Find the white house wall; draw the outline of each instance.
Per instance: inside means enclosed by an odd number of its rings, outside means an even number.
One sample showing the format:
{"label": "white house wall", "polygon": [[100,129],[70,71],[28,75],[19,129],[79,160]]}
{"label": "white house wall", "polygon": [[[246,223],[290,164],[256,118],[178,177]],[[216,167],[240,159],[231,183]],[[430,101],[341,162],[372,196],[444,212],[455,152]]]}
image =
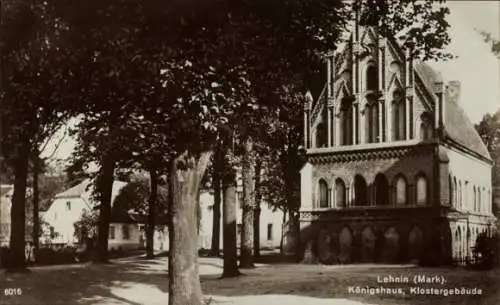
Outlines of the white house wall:
{"label": "white house wall", "polygon": [[[57,235],[53,242],[56,243],[68,243],[70,244],[78,242],[75,236],[75,229],[74,224],[80,220],[84,210],[90,210],[85,201],[81,198],[56,198],[49,209],[44,215],[44,219],[48,224],[50,226],[54,228],[54,231]],[[70,209],[67,208],[67,203],[70,203]]]}
{"label": "white house wall", "polygon": [[[108,238],[108,250],[116,250],[120,249],[125,250],[132,250],[144,248],[146,244],[145,231],[142,229],[143,225],[134,224],[112,223],[110,226],[110,230],[114,230],[114,239]],[[166,228],[163,230],[155,229],[154,238],[154,247],[155,251],[167,251],[169,246],[168,237],[168,231]],[[127,239],[124,238],[123,229],[124,226],[128,226],[129,234],[129,238]]]}
{"label": "white house wall", "polygon": [[449,149],[448,151],[450,175],[452,180],[457,179],[457,185],[461,183],[462,189],[461,195],[457,199],[463,203],[458,205],[465,211],[474,212],[474,187],[481,190],[481,207],[479,213],[492,214],[491,185],[491,167],[486,163],[470,156],[459,152],[455,149]]}
{"label": "white house wall", "polygon": [[[261,205],[260,230],[260,248],[275,248],[280,246],[282,230],[282,220],[283,214],[280,210],[273,212],[264,201]],[[201,216],[199,236],[199,247],[203,249],[211,249],[211,244],[213,221],[213,206],[214,200],[212,192],[203,192],[200,196]],[[237,227],[241,227],[242,219],[242,211],[237,195]],[[222,250],[223,243],[222,205],[221,208],[221,220],[220,247]],[[270,229],[269,236],[272,239],[268,239],[268,228]],[[238,232],[237,236],[238,242],[240,237]]]}

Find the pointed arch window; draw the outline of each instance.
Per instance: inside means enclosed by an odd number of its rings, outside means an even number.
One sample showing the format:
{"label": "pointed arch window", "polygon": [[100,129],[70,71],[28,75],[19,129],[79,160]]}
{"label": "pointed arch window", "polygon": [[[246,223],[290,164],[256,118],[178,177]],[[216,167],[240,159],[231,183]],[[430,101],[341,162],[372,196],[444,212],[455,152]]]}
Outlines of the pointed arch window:
{"label": "pointed arch window", "polygon": [[321,122],[317,125],[316,130],[316,147],[320,148],[322,147],[326,147],[327,145],[327,129],[326,125],[322,122]]}
{"label": "pointed arch window", "polygon": [[453,180],[450,174],[449,176],[449,204],[453,207],[455,207],[454,199],[455,197],[453,192],[454,192],[453,184]]}
{"label": "pointed arch window", "polygon": [[367,198],[368,200],[367,191],[367,184],[365,179],[360,175],[356,175],[354,181],[355,200],[354,205],[357,206],[362,206],[367,205]]}
{"label": "pointed arch window", "polygon": [[428,204],[428,182],[426,177],[422,174],[421,174],[417,176],[416,183],[416,201],[417,205],[424,205]]}
{"label": "pointed arch window", "polygon": [[430,119],[430,115],[427,113],[423,113],[420,118],[420,128],[419,130],[420,140],[427,140],[432,138],[432,120]]}
{"label": "pointed arch window", "polygon": [[326,208],[329,206],[328,193],[328,186],[325,180],[321,179],[318,184],[319,196],[319,207],[322,208]]}
{"label": "pointed arch window", "polygon": [[352,145],[353,141],[353,108],[352,104],[349,100],[345,99],[341,104],[340,115],[340,139],[341,145]]}
{"label": "pointed arch window", "polygon": [[406,179],[402,176],[398,176],[395,181],[395,202],[397,206],[403,206],[407,204],[407,184]]}
{"label": "pointed arch window", "polygon": [[377,174],[374,184],[375,188],[375,204],[378,205],[388,205],[389,203],[389,185],[386,177],[382,174]]}
{"label": "pointed arch window", "polygon": [[473,197],[474,195],[473,202],[473,211],[477,211],[477,191],[475,185],[473,188]]}
{"label": "pointed arch window", "polygon": [[366,106],[364,116],[365,114],[366,134],[366,143],[374,143],[379,142],[379,106],[376,100],[373,100],[373,97],[369,97],[369,99]]}
{"label": "pointed arch window", "polygon": [[481,212],[482,211],[481,200],[481,188],[478,188],[477,193],[477,212]]}
{"label": "pointed arch window", "polygon": [[336,207],[346,207],[346,190],[345,183],[339,178],[335,180],[335,203]]}
{"label": "pointed arch window", "polygon": [[378,90],[379,82],[379,73],[375,63],[371,62],[370,62],[367,67],[366,72],[366,90],[369,91],[376,91]]}
{"label": "pointed arch window", "polygon": [[458,203],[458,187],[456,177],[454,177],[453,184],[454,197],[453,195],[454,200],[453,204],[457,209],[459,208]]}
{"label": "pointed arch window", "polygon": [[399,141],[404,140],[406,136],[406,104],[404,99],[402,90],[396,90],[393,95],[392,110],[391,108],[392,117],[393,141]]}
{"label": "pointed arch window", "polygon": [[462,208],[462,184],[460,180],[458,183],[458,193],[457,200],[458,200],[457,204],[460,209]]}

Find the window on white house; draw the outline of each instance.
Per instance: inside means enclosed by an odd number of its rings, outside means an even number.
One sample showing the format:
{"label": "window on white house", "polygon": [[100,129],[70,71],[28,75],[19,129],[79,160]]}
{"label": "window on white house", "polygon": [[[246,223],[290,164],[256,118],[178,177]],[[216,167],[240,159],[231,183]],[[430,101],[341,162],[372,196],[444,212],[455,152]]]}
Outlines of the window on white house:
{"label": "window on white house", "polygon": [[271,223],[269,223],[267,227],[267,240],[269,241],[273,240],[273,224]]}
{"label": "window on white house", "polygon": [[130,238],[129,226],[125,224],[126,225],[122,225],[122,238],[125,240],[131,239]]}
{"label": "window on white house", "polygon": [[116,239],[115,238],[115,226],[111,225],[109,226],[109,230],[108,234],[109,232],[108,238],[112,240]]}
{"label": "window on white house", "polygon": [[66,210],[69,211],[71,210],[71,203],[72,202],[68,201],[66,203]]}

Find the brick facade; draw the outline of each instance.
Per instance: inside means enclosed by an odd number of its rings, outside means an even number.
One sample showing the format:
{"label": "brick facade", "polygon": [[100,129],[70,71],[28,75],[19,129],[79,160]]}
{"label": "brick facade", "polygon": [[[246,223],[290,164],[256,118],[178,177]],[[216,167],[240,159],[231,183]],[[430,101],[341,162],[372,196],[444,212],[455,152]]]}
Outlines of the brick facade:
{"label": "brick facade", "polygon": [[426,65],[413,62],[393,39],[379,37],[375,28],[358,26],[340,54],[330,54],[325,58],[328,74],[326,88],[314,103],[310,101],[304,107],[305,144],[307,148],[308,162],[301,171],[301,192],[300,239],[305,260],[321,261],[326,263],[381,262],[392,263],[417,261],[438,264],[462,261],[471,256],[476,237],[482,232],[489,232],[495,220],[491,210],[491,159],[484,145],[458,104],[459,83],[453,82],[454,98],[449,98],[440,76]]}

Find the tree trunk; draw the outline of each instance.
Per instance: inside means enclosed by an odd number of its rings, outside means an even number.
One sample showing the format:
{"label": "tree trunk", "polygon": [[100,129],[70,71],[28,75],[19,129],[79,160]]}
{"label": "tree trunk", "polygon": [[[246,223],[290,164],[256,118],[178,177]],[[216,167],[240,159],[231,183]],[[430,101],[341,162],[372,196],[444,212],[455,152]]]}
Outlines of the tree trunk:
{"label": "tree trunk", "polygon": [[34,158],[33,163],[33,232],[32,236],[33,240],[34,252],[33,251],[35,262],[36,260],[39,248],[40,224],[39,213],[39,183],[40,165],[39,154],[38,150],[35,150]]}
{"label": "tree trunk", "polygon": [[169,305],[202,305],[202,294],[198,269],[198,255],[197,246],[198,242],[196,211],[196,198],[199,194],[200,183],[209,161],[211,152],[203,152],[198,158],[190,157],[186,152],[172,161],[170,172],[170,181],[169,185],[172,195],[169,214],[169,232],[170,246],[168,266],[169,284]]}
{"label": "tree trunk", "polygon": [[26,213],[25,208],[27,180],[28,176],[28,166],[30,154],[30,144],[29,143],[21,143],[17,150],[17,154],[15,158],[14,169],[15,173],[14,182],[14,191],[12,199],[11,214],[11,225],[10,248],[10,257],[8,267],[9,271],[21,271],[26,270],[25,251],[25,223]]}
{"label": "tree trunk", "polygon": [[96,189],[98,193],[98,197],[100,202],[99,212],[97,241],[96,252],[96,256],[93,258],[95,263],[108,263],[108,245],[109,227],[111,219],[111,201],[114,179],[115,161],[109,156],[105,156],[96,181]]}
{"label": "tree trunk", "polygon": [[283,255],[284,253],[284,238],[286,231],[285,233],[286,227],[286,219],[287,209],[285,209],[283,210],[282,225],[281,235],[280,244],[280,254]]}
{"label": "tree trunk", "polygon": [[253,253],[253,239],[254,227],[253,229],[254,222],[255,190],[255,164],[253,146],[253,141],[249,136],[244,143],[244,151],[242,163],[243,198],[242,224],[240,250],[240,268],[254,268]]}
{"label": "tree trunk", "polygon": [[253,227],[254,231],[253,238],[253,242],[254,258],[257,259],[260,257],[260,224],[261,204],[261,200],[262,194],[260,188],[262,162],[257,159],[255,167],[255,208],[253,212],[254,213],[253,222]]}
{"label": "tree trunk", "polygon": [[156,170],[152,169],[150,171],[150,196],[148,202],[148,223],[146,231],[146,258],[154,258],[154,243],[155,221],[155,217],[156,205],[158,186],[158,176]]}
{"label": "tree trunk", "polygon": [[236,209],[236,180],[231,184],[224,186],[223,203],[223,226],[224,224],[223,233],[223,277],[232,277],[240,275],[238,268],[237,253],[236,220],[237,222]]}
{"label": "tree trunk", "polygon": [[216,151],[214,156],[213,171],[212,182],[214,194],[213,219],[212,237],[211,246],[211,256],[220,256],[220,232],[221,210],[221,174],[223,164],[221,158],[221,151]]}
{"label": "tree trunk", "polygon": [[[222,277],[234,277],[240,275],[238,268],[237,245],[237,226],[236,193],[236,174],[231,164],[228,164],[227,160],[224,160],[223,191],[223,273]],[[232,157],[232,152],[230,151],[228,156]]]}

